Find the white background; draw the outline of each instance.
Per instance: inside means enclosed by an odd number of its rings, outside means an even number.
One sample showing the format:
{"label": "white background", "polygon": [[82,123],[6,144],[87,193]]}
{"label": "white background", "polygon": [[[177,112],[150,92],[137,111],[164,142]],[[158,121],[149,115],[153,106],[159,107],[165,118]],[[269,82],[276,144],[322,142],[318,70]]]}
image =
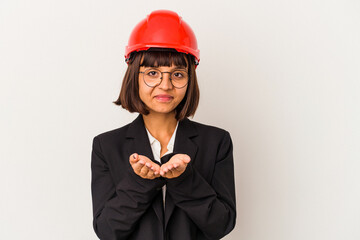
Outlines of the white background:
{"label": "white background", "polygon": [[167,9],[177,11],[196,33],[201,54],[201,61],[197,70],[201,94],[200,105],[193,120],[223,128],[230,132],[233,140],[236,177],[237,211],[237,227],[225,239],[232,240],[360,240],[360,163],[360,96],[360,2],[356,0],[309,0],[183,1],[114,1],[64,0],[60,1],[38,0],[27,1],[1,0],[0,5],[0,122],[0,189],[0,239],[82,240],[97,239],[92,228],[91,181],[90,160],[92,139],[97,134],[123,126],[133,120],[138,114],[131,114],[111,102],[117,98],[126,66],[123,53],[132,28],[152,10]]}

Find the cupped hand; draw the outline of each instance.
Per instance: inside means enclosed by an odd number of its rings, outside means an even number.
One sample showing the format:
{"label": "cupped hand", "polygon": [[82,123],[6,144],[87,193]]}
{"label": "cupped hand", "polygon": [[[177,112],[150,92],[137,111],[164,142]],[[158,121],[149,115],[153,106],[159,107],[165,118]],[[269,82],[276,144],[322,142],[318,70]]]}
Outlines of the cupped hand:
{"label": "cupped hand", "polygon": [[134,153],[129,157],[129,161],[135,173],[141,177],[145,179],[154,179],[160,176],[160,166],[152,161],[147,157],[142,155],[138,155],[137,153]]}
{"label": "cupped hand", "polygon": [[178,177],[179,176],[185,171],[188,164],[191,160],[191,159],[188,155],[184,154],[177,154],[172,157],[171,158],[167,163],[163,164],[160,168],[160,174],[161,176],[169,179]]}

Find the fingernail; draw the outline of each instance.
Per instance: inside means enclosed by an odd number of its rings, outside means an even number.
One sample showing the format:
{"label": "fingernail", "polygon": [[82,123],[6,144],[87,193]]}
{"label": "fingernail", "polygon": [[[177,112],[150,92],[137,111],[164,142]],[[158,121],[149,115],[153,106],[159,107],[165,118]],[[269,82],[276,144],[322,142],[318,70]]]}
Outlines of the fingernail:
{"label": "fingernail", "polygon": [[136,159],[135,153],[133,156],[134,159]]}

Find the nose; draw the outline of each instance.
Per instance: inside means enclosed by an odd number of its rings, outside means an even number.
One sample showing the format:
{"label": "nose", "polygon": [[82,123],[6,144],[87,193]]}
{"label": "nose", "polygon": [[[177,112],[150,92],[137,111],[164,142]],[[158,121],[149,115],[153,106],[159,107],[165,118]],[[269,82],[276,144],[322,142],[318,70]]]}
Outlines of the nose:
{"label": "nose", "polygon": [[173,87],[173,86],[170,79],[170,73],[162,73],[162,80],[159,86],[159,88],[164,89],[172,89]]}

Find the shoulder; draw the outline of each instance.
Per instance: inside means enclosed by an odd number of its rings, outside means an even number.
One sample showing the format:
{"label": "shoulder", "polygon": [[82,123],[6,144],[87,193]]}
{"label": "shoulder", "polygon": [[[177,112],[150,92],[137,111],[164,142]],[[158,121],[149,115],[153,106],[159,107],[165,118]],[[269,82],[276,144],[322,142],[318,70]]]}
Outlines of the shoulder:
{"label": "shoulder", "polygon": [[130,123],[127,124],[121,127],[103,132],[96,135],[93,139],[94,141],[97,140],[104,144],[111,144],[119,142],[122,142],[126,137],[127,131],[129,127]]}
{"label": "shoulder", "polygon": [[188,119],[189,123],[194,126],[199,135],[200,136],[204,138],[217,139],[222,139],[226,137],[229,137],[230,139],[230,133],[225,129],[215,126],[206,124]]}
{"label": "shoulder", "polygon": [[197,133],[194,140],[198,146],[206,146],[206,152],[215,154],[219,158],[217,159],[222,159],[226,156],[232,152],[233,145],[230,133],[226,130],[222,128],[190,120],[189,119],[189,123],[196,129]]}

